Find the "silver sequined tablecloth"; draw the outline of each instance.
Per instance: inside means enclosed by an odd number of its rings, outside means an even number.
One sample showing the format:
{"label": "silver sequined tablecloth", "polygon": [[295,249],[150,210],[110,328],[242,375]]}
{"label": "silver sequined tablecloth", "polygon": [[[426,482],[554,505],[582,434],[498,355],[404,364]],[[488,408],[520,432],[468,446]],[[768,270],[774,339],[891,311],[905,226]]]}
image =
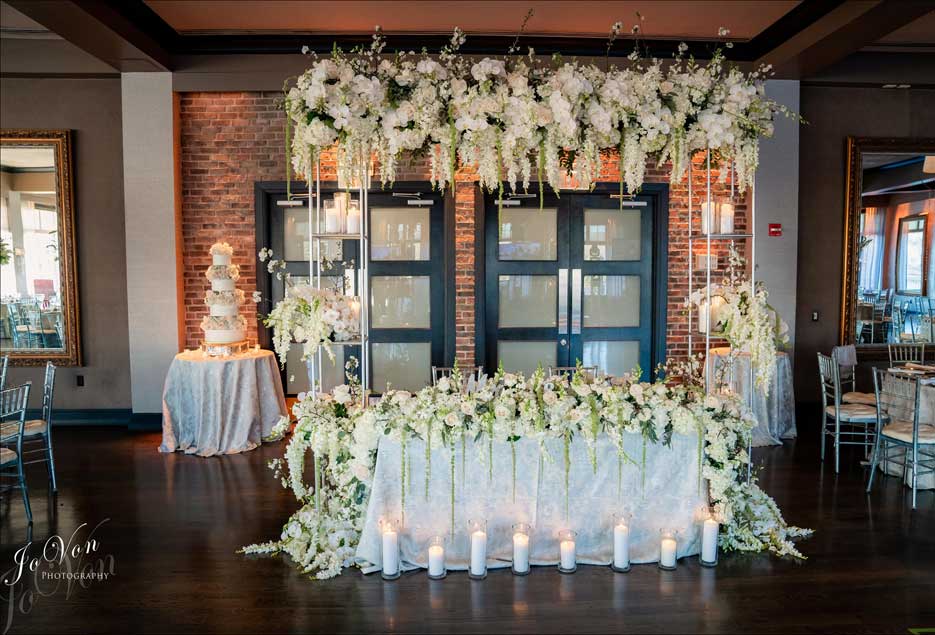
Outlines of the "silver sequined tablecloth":
{"label": "silver sequined tablecloth", "polygon": [[274,353],[266,350],[255,350],[228,357],[209,357],[197,350],[178,354],[171,364],[166,380],[163,398],[163,442],[159,449],[163,452],[182,451],[204,457],[252,450],[268,437],[274,425],[287,411],[279,370]]}

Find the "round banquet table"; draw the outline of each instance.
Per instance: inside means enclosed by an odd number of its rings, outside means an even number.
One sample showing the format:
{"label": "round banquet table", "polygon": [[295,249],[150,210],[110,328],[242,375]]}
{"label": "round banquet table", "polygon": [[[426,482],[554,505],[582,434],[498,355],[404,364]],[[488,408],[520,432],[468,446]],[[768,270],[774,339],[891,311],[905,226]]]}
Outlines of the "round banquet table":
{"label": "round banquet table", "polygon": [[167,375],[163,398],[163,442],[158,450],[165,452],[182,451],[204,457],[243,452],[255,449],[263,440],[268,440],[273,427],[287,411],[279,370],[274,354],[270,351],[256,349],[228,357],[208,357],[199,350],[181,352],[174,358]]}
{"label": "round banquet table", "polygon": [[[777,366],[768,393],[752,385],[750,370],[750,353],[737,352],[730,384],[733,391],[742,397],[747,404],[751,404],[757,424],[753,431],[752,443],[754,447],[773,445],[781,445],[783,439],[796,438],[795,406],[790,356],[785,352],[779,351],[777,355]],[[707,361],[706,372],[713,378],[713,373],[725,363],[730,351],[727,347],[711,349]]]}
{"label": "round banquet table", "polygon": [[[921,388],[919,420],[920,424],[935,424],[935,384],[922,384]],[[903,467],[895,463],[881,461],[878,468],[891,476],[903,476]],[[935,474],[928,473],[917,478],[917,489],[935,489]],[[905,450],[893,447],[889,452],[890,457],[903,462]],[[892,413],[897,417],[908,421],[912,420],[911,411],[901,412],[895,409]],[[911,487],[911,471],[906,470],[905,484]]]}

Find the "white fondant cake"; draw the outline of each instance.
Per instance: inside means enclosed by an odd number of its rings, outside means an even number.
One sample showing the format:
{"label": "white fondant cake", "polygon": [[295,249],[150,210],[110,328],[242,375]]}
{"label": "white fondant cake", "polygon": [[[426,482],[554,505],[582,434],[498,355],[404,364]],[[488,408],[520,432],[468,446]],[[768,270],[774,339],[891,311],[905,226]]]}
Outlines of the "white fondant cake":
{"label": "white fondant cake", "polygon": [[205,301],[209,308],[209,315],[203,319],[201,327],[205,334],[205,343],[210,344],[229,344],[239,342],[245,339],[245,320],[239,313],[239,307],[245,300],[244,292],[236,287],[236,282],[239,278],[239,267],[231,263],[233,249],[226,243],[215,243],[211,248],[212,264],[206,271],[206,277],[211,281],[211,290],[206,292]]}

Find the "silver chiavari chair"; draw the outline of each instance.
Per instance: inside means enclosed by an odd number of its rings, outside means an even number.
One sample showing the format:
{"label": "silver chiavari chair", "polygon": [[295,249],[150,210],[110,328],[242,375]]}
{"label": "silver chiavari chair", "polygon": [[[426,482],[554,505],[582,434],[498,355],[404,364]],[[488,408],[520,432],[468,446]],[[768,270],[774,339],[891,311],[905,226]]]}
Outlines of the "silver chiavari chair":
{"label": "silver chiavari chair", "polygon": [[[874,380],[877,403],[878,420],[887,424],[881,426],[875,442],[867,491],[870,493],[878,464],[882,461],[885,465],[893,463],[903,468],[903,480],[911,469],[912,507],[916,508],[918,477],[935,472],[935,425],[920,420],[921,379],[899,376],[878,368],[874,368]],[[891,454],[894,449],[899,451]]]}
{"label": "silver chiavari chair", "polygon": [[818,353],[818,359],[822,398],[821,453],[821,461],[825,458],[826,437],[830,436],[834,439],[835,471],[839,473],[840,445],[863,445],[868,454],[873,442],[874,428],[877,422],[877,409],[864,404],[843,403],[839,367],[831,357]]}
{"label": "silver chiavari chair", "polygon": [[[438,381],[444,377],[450,377],[456,369],[455,367],[444,367],[432,366],[432,386],[437,385]],[[462,373],[462,378],[466,381],[473,376],[474,382],[478,381],[483,373],[483,366],[469,366],[464,368],[458,367],[457,369]]]}
{"label": "silver chiavari chair", "polygon": [[[24,443],[32,447],[21,454],[25,465],[36,463],[46,463],[49,477],[50,487],[53,493],[57,492],[57,482],[51,436],[53,409],[54,385],[56,367],[49,361],[46,366],[43,391],[41,419],[26,420],[22,434]],[[17,422],[12,421],[0,424],[0,436],[6,437],[8,433],[12,432]]]}
{"label": "silver chiavari chair", "polygon": [[925,343],[916,343],[914,344],[888,344],[890,366],[904,365],[911,362],[920,364],[924,362],[925,354]]}
{"label": "silver chiavari chair", "polygon": [[[29,526],[33,519],[25,477],[23,455],[23,435],[25,424],[26,411],[31,384],[27,383],[20,386],[6,390],[0,391],[0,419],[11,418],[16,418],[5,424],[0,432],[0,475],[15,477],[17,484],[2,487],[4,491],[15,489],[21,489],[25,510]],[[14,451],[10,446],[16,447]]]}
{"label": "silver chiavari chair", "polygon": [[9,364],[9,355],[5,355],[0,358],[0,392],[5,388],[6,382],[7,372]]}

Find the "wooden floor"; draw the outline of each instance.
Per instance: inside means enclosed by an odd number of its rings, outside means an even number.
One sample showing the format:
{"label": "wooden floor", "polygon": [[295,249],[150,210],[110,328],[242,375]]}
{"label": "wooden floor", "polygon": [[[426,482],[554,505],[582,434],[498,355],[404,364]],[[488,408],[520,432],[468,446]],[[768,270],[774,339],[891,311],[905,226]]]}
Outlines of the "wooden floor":
{"label": "wooden floor", "polygon": [[[814,432],[795,444],[755,451],[766,489],[776,498],[790,521],[817,529],[814,537],[800,544],[809,560],[803,564],[768,556],[727,555],[716,569],[702,569],[694,560],[681,562],[676,572],[662,572],[652,565],[635,566],[629,575],[614,575],[608,568],[582,566],[573,576],[560,575],[552,568],[535,569],[529,577],[515,577],[505,570],[492,572],[485,582],[471,582],[462,572],[433,583],[422,573],[409,574],[392,584],[352,571],[332,581],[312,582],[278,558],[243,557],[234,552],[243,544],[278,537],[282,522],[295,508],[295,500],[274,481],[266,462],[282,453],[282,444],[274,444],[246,454],[209,459],[157,453],[159,435],[102,429],[61,429],[56,433],[60,494],[49,501],[42,465],[29,472],[36,521],[30,554],[40,554],[43,541],[56,532],[67,540],[81,523],[97,526],[98,549],[78,566],[113,567],[114,575],[106,580],[71,584],[27,577],[12,588],[0,583],[3,606],[0,633],[211,632],[317,632],[352,631],[533,633],[606,632],[906,633],[910,627],[935,627],[935,492],[920,493],[916,512],[910,510],[908,491],[894,478],[882,478],[871,497],[863,493],[865,473],[855,456],[847,455],[840,476],[818,462]],[[21,501],[7,498],[0,506],[0,556],[4,580],[15,574],[14,555],[27,539]]]}

